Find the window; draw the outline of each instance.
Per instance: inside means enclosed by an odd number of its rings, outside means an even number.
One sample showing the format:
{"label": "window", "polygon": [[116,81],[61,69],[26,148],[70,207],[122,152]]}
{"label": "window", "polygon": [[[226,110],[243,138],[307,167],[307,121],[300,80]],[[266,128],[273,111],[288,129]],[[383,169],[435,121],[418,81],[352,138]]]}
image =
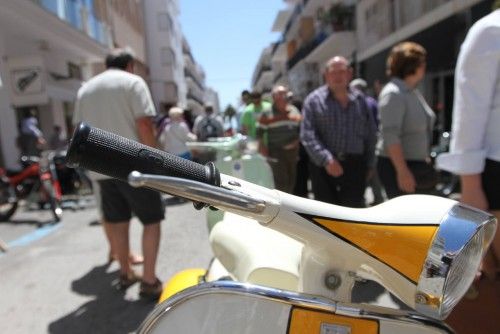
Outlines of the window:
{"label": "window", "polygon": [[69,62],[68,65],[68,76],[75,79],[82,80],[82,77],[81,68],[77,65]]}
{"label": "window", "polygon": [[165,31],[172,30],[173,23],[168,13],[159,13],[158,16],[158,26],[160,31]]}
{"label": "window", "polygon": [[175,55],[172,49],[166,47],[161,49],[161,61],[162,65],[171,65],[175,64]]}

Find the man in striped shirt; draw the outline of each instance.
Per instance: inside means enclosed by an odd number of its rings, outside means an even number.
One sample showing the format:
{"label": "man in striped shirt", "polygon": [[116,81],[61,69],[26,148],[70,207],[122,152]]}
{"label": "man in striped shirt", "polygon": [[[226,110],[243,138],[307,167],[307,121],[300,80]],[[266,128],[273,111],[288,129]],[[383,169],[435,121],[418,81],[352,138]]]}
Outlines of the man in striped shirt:
{"label": "man in striped shirt", "polygon": [[270,157],[270,164],[273,172],[276,189],[289,193],[293,192],[295,183],[299,144],[299,128],[301,116],[299,111],[292,105],[288,103],[288,89],[280,85],[273,88],[272,95],[273,100],[272,109],[264,113],[259,117],[257,127],[257,136],[259,140],[259,149],[262,155]]}
{"label": "man in striped shirt", "polygon": [[310,170],[313,192],[316,200],[322,201],[349,207],[365,207],[364,193],[367,179],[374,166],[376,135],[376,129],[375,122],[363,96],[360,92],[349,90],[348,85],[352,77],[352,69],[345,57],[335,56],[327,62],[324,76],[326,84],[318,88],[309,94],[304,103],[303,110],[303,119],[300,132],[301,141],[309,155],[311,161]]}

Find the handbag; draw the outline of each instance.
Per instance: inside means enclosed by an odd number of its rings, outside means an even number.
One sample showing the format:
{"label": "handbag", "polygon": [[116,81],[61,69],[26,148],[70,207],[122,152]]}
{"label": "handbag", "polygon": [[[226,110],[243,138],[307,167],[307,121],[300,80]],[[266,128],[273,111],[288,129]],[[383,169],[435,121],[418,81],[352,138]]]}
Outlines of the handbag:
{"label": "handbag", "polygon": [[433,165],[424,161],[407,161],[408,168],[410,169],[415,179],[416,183],[416,191],[427,191],[434,190],[438,182],[438,174]]}

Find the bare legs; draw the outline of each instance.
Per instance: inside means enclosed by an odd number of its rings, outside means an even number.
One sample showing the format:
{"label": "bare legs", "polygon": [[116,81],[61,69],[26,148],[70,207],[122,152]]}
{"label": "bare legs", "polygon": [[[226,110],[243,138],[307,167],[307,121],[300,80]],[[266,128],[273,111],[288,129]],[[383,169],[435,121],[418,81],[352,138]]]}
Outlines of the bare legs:
{"label": "bare legs", "polygon": [[155,272],[157,256],[159,248],[160,240],[160,222],[144,225],[142,240],[142,247],[144,258],[144,263],[143,280],[145,283],[152,284],[156,282],[156,272]]}
{"label": "bare legs", "polygon": [[118,261],[120,265],[120,271],[121,275],[126,276],[130,276],[132,271],[131,266],[129,260],[129,230],[130,222],[120,222],[118,223],[105,223],[105,230],[111,242],[111,249]]}
{"label": "bare legs", "polygon": [[[132,272],[131,265],[129,259],[130,248],[129,247],[129,222],[120,222],[118,223],[105,223],[105,230],[111,242],[111,247],[120,265],[120,273],[124,276],[130,276]],[[156,281],[156,272],[155,270],[160,241],[160,222],[152,224],[144,225],[142,240],[142,245],[144,257],[144,262],[143,281],[152,284]]]}

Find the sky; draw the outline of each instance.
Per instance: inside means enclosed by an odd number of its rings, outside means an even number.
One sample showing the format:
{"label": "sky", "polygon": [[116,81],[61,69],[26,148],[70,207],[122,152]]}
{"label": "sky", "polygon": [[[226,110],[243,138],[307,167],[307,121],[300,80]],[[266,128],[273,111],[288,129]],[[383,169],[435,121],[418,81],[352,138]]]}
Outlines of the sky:
{"label": "sky", "polygon": [[190,45],[192,54],[198,64],[204,68],[206,75],[206,85],[218,92],[222,111],[229,103],[237,108],[241,91],[245,89],[251,90],[251,80],[253,73],[263,49],[280,38],[281,34],[271,32],[272,26],[279,10],[286,8],[286,3],[282,0],[179,0],[180,10],[180,21],[183,32]]}

